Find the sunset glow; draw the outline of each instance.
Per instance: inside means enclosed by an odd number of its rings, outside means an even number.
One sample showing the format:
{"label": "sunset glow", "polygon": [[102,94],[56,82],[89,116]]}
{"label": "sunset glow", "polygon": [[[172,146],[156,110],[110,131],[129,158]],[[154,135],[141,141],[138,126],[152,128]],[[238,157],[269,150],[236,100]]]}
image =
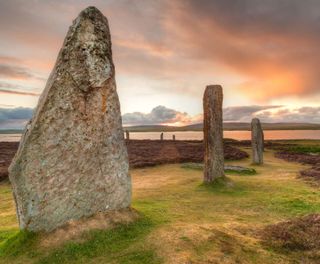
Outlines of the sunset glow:
{"label": "sunset glow", "polygon": [[[15,0],[0,2],[0,108],[14,108],[23,107],[34,108],[52,69],[68,28],[72,20],[81,10],[89,5],[96,5],[108,18],[111,30],[117,83],[121,106],[122,114],[139,113],[146,115],[159,105],[172,110],[177,114],[166,120],[151,119],[157,124],[182,125],[201,122],[202,110],[202,95],[206,85],[218,83],[224,87],[224,108],[259,106],[270,108],[281,106],[287,111],[281,111],[277,108],[262,111],[273,114],[262,116],[262,121],[271,122],[286,121],[290,114],[290,122],[300,122],[304,117],[304,122],[319,123],[320,101],[319,76],[318,71],[320,64],[318,43],[320,3],[315,1],[211,1],[207,0],[147,1],[80,1],[75,4],[73,0],[63,1],[30,1]],[[249,120],[252,116],[261,115],[259,111],[239,116],[233,121]],[[129,125],[137,122],[124,118]]]}

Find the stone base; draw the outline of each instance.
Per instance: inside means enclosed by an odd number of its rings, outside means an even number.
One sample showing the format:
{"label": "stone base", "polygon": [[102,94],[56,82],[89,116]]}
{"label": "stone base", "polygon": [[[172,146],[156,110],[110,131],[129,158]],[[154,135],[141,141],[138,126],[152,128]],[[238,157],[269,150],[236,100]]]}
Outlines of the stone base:
{"label": "stone base", "polygon": [[81,241],[83,238],[83,234],[91,230],[103,230],[115,228],[119,225],[124,224],[129,224],[139,219],[139,213],[134,209],[129,207],[124,209],[116,210],[111,211],[102,213],[98,213],[93,216],[87,218],[83,218],[79,220],[73,220],[68,222],[61,227],[49,233],[40,233],[40,246],[46,248],[50,248],[58,246],[70,240],[75,241]]}

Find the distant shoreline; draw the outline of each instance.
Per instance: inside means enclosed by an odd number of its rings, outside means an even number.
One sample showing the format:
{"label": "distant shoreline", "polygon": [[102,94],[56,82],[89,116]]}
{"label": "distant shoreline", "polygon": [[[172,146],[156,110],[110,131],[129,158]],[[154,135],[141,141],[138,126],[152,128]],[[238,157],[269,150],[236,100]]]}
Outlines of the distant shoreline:
{"label": "distant shoreline", "polygon": [[[186,126],[179,126],[181,127],[176,126],[156,125],[131,126],[125,127],[124,126],[124,130],[128,130],[130,132],[171,132],[188,131],[192,132],[197,131],[202,131],[204,126],[200,123]],[[263,130],[320,130],[320,124],[302,123],[262,123]],[[225,131],[251,131],[251,124],[242,122],[243,123],[237,122],[225,122],[223,125]]]}
{"label": "distant shoreline", "polygon": [[[124,131],[135,132],[183,132],[181,131],[188,132],[186,131],[194,132],[203,130],[202,124],[193,124],[195,125],[181,126],[151,125],[131,126],[124,126],[123,129]],[[320,124],[304,123],[262,123],[263,129],[267,131],[270,130],[320,130]],[[251,131],[251,123],[239,123],[233,122],[231,123],[224,123],[224,131]],[[24,130],[18,129],[4,129],[0,130],[0,134],[22,134]]]}

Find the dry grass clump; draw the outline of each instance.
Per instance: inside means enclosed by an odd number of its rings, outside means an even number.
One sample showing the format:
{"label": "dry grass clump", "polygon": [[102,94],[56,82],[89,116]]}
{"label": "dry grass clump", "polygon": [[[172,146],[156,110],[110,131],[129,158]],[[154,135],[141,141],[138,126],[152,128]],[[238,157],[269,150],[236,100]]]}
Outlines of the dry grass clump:
{"label": "dry grass clump", "polygon": [[320,250],[320,214],[311,214],[306,216],[302,217],[295,218],[291,220],[282,222],[272,225],[267,226],[262,232],[262,237],[263,243],[275,249],[283,249],[293,251],[299,250],[303,251],[312,250]]}

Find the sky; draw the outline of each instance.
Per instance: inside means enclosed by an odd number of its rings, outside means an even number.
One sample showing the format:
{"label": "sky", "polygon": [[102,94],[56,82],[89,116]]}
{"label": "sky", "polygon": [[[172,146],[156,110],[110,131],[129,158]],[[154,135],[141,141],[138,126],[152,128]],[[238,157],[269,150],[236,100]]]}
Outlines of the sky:
{"label": "sky", "polygon": [[124,125],[154,124],[183,125],[202,122],[202,99],[205,86],[211,84],[221,84],[224,90],[224,121],[248,122],[253,117],[258,117],[264,122],[303,122],[320,123],[320,91],[319,87],[320,71],[320,1],[316,0],[151,0],[98,0],[94,1],[58,0],[0,0],[0,128],[21,128],[30,117],[52,69],[68,29],[81,10],[89,6],[95,6],[108,18],[112,39],[113,57],[116,69],[116,79]]}

